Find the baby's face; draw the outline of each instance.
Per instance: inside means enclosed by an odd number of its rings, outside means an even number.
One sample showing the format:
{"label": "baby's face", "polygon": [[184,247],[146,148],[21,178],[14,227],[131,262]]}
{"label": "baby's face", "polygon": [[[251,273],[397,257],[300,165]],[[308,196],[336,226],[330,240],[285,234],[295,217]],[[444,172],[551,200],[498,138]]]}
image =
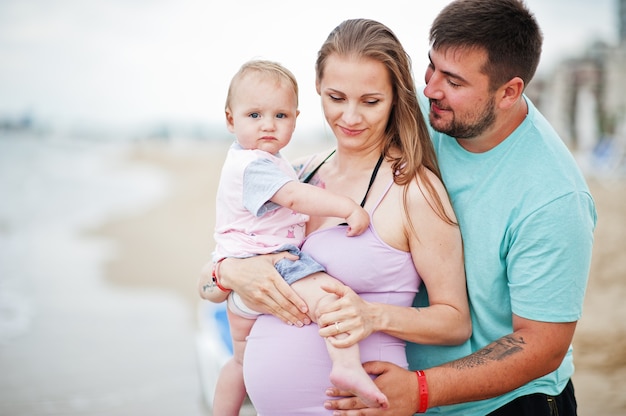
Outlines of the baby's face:
{"label": "baby's face", "polygon": [[244,149],[260,149],[275,154],[288,144],[295,129],[296,119],[299,113],[297,106],[297,96],[292,86],[288,82],[259,74],[254,73],[248,75],[241,79],[235,89],[230,107],[226,111],[227,125],[230,132],[235,134],[238,142]]}

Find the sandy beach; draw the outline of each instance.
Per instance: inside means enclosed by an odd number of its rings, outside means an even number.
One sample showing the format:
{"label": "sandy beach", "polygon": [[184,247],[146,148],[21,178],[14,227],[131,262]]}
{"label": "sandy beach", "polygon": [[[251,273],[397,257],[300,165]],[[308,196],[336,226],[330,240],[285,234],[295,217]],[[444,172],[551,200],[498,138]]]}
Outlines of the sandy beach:
{"label": "sandy beach", "polygon": [[[56,272],[46,278],[57,283],[49,288],[34,284],[28,288],[39,294],[33,300],[44,305],[30,332],[0,344],[0,392],[0,414],[23,415],[139,415],[210,415],[202,400],[195,347],[196,308],[200,300],[196,291],[197,272],[210,257],[214,214],[213,202],[219,173],[228,142],[171,141],[159,143],[138,142],[109,161],[109,170],[127,170],[139,167],[157,170],[167,178],[167,193],[139,211],[119,211],[105,221],[85,228],[81,235],[83,244],[54,248],[71,254],[71,258],[90,265],[69,272],[68,265],[53,263],[41,265]],[[574,380],[581,416],[614,416],[626,414],[626,301],[626,258],[624,254],[626,237],[626,180],[601,180],[590,178],[589,183],[597,204],[599,216],[592,268],[583,315],[574,340],[576,371]],[[329,146],[302,144],[295,139],[286,156],[294,158]],[[105,256],[91,259],[85,247],[94,243],[107,246]],[[88,284],[80,277],[95,274],[103,281]],[[11,234],[6,225],[0,224],[0,233]],[[66,276],[79,276],[71,281]]]}
{"label": "sandy beach", "polygon": [[[167,200],[142,215],[111,222],[100,229],[99,233],[115,240],[119,246],[119,256],[107,265],[107,278],[123,286],[159,286],[181,295],[192,307],[198,302],[195,285],[198,270],[207,259],[212,245],[213,203],[217,179],[226,144],[196,144],[186,148],[173,149],[169,146],[137,146],[129,158],[129,163],[150,163],[167,170],[174,180],[173,192]],[[611,179],[603,180],[590,178],[589,183],[596,202],[599,216],[591,274],[582,318],[578,326],[574,342],[576,365],[575,383],[581,416],[612,415],[626,415],[626,397],[623,392],[626,385],[626,301],[626,258],[625,254],[626,228],[626,181]],[[294,145],[290,150],[294,157],[315,150],[315,146]]]}

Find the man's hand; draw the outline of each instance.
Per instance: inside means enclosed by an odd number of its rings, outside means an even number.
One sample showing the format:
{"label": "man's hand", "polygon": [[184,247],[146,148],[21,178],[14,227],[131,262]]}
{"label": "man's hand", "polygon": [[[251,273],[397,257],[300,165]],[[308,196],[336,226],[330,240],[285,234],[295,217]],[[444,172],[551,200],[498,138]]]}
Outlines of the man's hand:
{"label": "man's hand", "polygon": [[373,361],[364,364],[364,368],[368,373],[376,376],[375,383],[387,397],[389,401],[389,407],[385,409],[377,408],[368,408],[356,397],[347,392],[339,390],[333,387],[326,390],[326,395],[334,397],[344,397],[336,399],[327,400],[324,404],[325,409],[339,411],[338,415],[349,416],[412,416],[417,408],[418,397],[417,388],[417,378],[415,373],[388,362]]}

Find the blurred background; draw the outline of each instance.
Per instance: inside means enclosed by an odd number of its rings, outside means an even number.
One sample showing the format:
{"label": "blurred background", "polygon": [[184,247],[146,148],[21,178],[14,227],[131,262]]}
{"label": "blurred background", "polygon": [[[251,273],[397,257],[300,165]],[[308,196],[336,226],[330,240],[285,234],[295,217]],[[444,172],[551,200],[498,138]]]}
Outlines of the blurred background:
{"label": "blurred background", "polygon": [[[243,62],[254,57],[280,61],[294,72],[300,84],[301,115],[287,157],[304,155],[332,145],[314,89],[314,62],[318,48],[332,29],[345,18],[366,17],[382,21],[396,33],[411,56],[418,86],[427,64],[429,23],[449,1],[433,0],[428,2],[353,0],[296,3],[283,0],[218,2],[211,0],[1,0],[0,5],[0,415],[209,415],[199,366],[197,276],[212,251],[213,201],[223,157],[231,139],[223,123],[223,106],[230,78]],[[555,126],[587,175],[600,215],[585,311],[575,338],[577,374],[575,380],[581,415],[626,415],[626,305],[626,255],[626,0],[526,0],[544,30],[545,44],[539,71],[526,92]]]}

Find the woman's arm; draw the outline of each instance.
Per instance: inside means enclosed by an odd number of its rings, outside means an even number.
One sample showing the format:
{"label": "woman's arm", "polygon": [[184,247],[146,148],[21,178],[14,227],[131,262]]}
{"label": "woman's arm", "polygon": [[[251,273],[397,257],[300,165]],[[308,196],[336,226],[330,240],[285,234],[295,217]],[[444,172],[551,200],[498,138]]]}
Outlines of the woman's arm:
{"label": "woman's arm", "polygon": [[[466,288],[461,237],[458,226],[447,222],[435,212],[422,192],[414,182],[409,190],[408,201],[408,217],[388,211],[379,213],[380,209],[387,210],[402,204],[392,196],[382,204],[374,218],[375,228],[398,229],[405,241],[394,243],[411,252],[415,266],[428,290],[430,306],[423,308],[409,308],[377,303],[365,302],[349,288],[339,286],[325,288],[330,292],[337,294],[340,299],[320,310],[320,334],[338,347],[345,347],[354,344],[376,331],[381,331],[405,340],[425,344],[453,345],[464,342],[471,334],[471,323]],[[454,220],[454,214],[442,184],[432,174],[431,178],[449,216]],[[336,320],[342,323],[342,329],[351,335],[339,340],[332,337],[337,333],[332,326]],[[405,218],[403,225],[381,223],[381,218]],[[400,196],[403,189],[399,188]]]}
{"label": "woman's arm", "polygon": [[[224,259],[219,266],[218,275],[220,285],[226,289],[233,290],[238,293],[246,305],[255,310],[274,315],[287,323],[299,326],[309,324],[310,320],[306,314],[308,310],[306,304],[291,288],[283,279],[274,267],[275,263],[284,258],[296,260],[298,256],[294,256],[287,252],[273,254],[261,255],[244,259],[230,258]],[[203,287],[212,281],[212,263],[208,263],[202,270],[199,282],[200,295],[204,298],[210,300],[204,292]]]}
{"label": "woman's arm", "polygon": [[[200,275],[198,282],[198,290],[201,297],[206,300],[216,303],[220,303],[226,300],[231,290],[223,290],[218,286],[213,277],[213,272],[216,265],[212,260],[211,262],[206,263],[202,269]],[[219,274],[219,265],[217,271]]]}
{"label": "woman's arm", "polygon": [[[385,332],[408,341],[424,344],[451,345],[463,343],[471,336],[471,321],[467,291],[461,234],[457,224],[450,224],[433,209],[435,205],[432,196],[428,194],[423,184],[419,187],[414,183],[410,186],[408,217],[413,225],[405,225],[405,231],[408,235],[409,246],[415,266],[428,291],[429,306],[424,308],[412,308],[408,311],[395,309],[388,311],[387,321],[382,323]],[[429,171],[430,179],[448,217],[455,221],[456,219],[443,184]]]}

